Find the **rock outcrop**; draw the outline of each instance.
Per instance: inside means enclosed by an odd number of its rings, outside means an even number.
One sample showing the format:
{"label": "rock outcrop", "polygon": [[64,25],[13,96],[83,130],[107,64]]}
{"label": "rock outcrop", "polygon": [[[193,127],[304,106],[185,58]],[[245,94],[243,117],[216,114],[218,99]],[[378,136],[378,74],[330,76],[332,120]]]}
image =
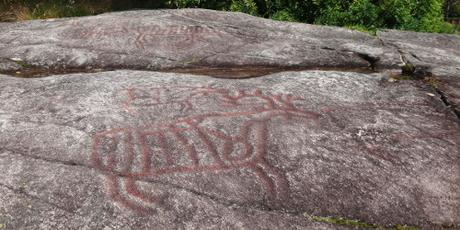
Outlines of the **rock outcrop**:
{"label": "rock outcrop", "polygon": [[267,66],[278,67],[341,67],[345,68],[366,67],[373,65],[381,67],[397,67],[399,57],[393,48],[384,47],[377,39],[362,33],[339,28],[280,22],[258,18],[244,14],[203,10],[159,10],[157,11],[138,11],[104,14],[99,16],[70,19],[47,20],[9,24],[0,27],[3,32],[0,36],[0,57],[17,57],[33,65],[44,66],[114,68],[161,69],[184,67],[194,68],[209,67]]}
{"label": "rock outcrop", "polygon": [[[455,111],[459,96],[460,37],[453,35],[418,34],[388,30],[379,33],[377,37],[345,29],[266,20],[243,14],[194,9],[179,10],[136,11],[105,14],[97,16],[0,24],[0,98],[0,229],[183,229],[347,229],[351,227],[333,224],[334,217],[361,221],[361,226],[413,226],[426,229],[449,228],[454,229],[460,226],[460,123]],[[408,64],[414,66],[414,76],[425,80],[394,80],[395,71]],[[45,73],[48,77],[27,79],[13,76],[27,71]]]}

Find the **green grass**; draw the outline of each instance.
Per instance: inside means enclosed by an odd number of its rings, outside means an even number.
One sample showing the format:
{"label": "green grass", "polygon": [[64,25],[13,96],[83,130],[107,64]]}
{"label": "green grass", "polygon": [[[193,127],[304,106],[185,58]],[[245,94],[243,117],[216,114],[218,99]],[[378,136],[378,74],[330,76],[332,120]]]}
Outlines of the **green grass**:
{"label": "green grass", "polygon": [[393,226],[387,227],[381,225],[368,223],[359,220],[349,219],[341,217],[326,217],[310,215],[308,213],[304,213],[304,216],[310,219],[311,221],[337,225],[346,226],[356,228],[370,229],[389,230],[417,230],[420,228],[404,225],[398,224]]}
{"label": "green grass", "polygon": [[434,89],[438,89],[440,84],[440,80],[435,77],[428,77],[424,79],[424,82],[430,86]]}
{"label": "green grass", "polygon": [[308,217],[313,221],[315,222],[319,222],[337,225],[348,226],[352,227],[367,228],[377,228],[378,226],[357,220],[347,219],[339,217],[327,217],[315,216],[305,215]]}
{"label": "green grass", "polygon": [[82,2],[71,4],[65,4],[59,1],[44,1],[37,4],[27,4],[19,2],[6,5],[0,7],[0,21],[18,21],[38,19],[58,18],[67,17],[75,17],[91,15],[111,11],[108,5],[104,5],[100,0],[98,3],[90,2]]}
{"label": "green grass", "polygon": [[367,33],[373,36],[377,36],[377,31],[379,31],[375,28],[368,28],[358,25],[351,25],[347,26],[344,26],[349,29],[358,31],[362,32]]}
{"label": "green grass", "polygon": [[454,33],[458,35],[460,35],[460,26],[455,26],[455,32]]}
{"label": "green grass", "polygon": [[395,78],[398,80],[417,80],[414,76],[410,75],[401,74],[403,75],[399,75],[399,76]]}

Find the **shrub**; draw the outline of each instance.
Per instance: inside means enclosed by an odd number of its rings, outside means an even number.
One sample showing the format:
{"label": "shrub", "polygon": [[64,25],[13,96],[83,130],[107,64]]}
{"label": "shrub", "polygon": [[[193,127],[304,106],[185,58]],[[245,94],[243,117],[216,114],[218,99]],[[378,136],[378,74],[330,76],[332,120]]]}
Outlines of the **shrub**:
{"label": "shrub", "polygon": [[258,11],[257,6],[253,0],[232,0],[232,2],[230,6],[230,10],[235,11],[242,12],[253,15],[258,15]]}
{"label": "shrub", "polygon": [[175,8],[196,7],[223,10],[237,11],[272,19],[279,20],[322,24],[327,25],[344,26],[367,31],[375,31],[380,28],[385,28],[409,30],[428,32],[440,32],[451,33],[455,31],[454,27],[444,21],[444,10],[447,16],[460,15],[460,0],[347,0],[103,0],[99,1],[81,0],[0,0],[0,21],[2,12],[16,15],[16,18],[25,19],[88,15],[113,10],[123,10],[135,8]]}
{"label": "shrub", "polygon": [[271,14],[271,19],[282,21],[289,21],[294,22],[296,21],[295,17],[288,11],[286,10],[278,10],[280,11],[276,11],[272,16]]}

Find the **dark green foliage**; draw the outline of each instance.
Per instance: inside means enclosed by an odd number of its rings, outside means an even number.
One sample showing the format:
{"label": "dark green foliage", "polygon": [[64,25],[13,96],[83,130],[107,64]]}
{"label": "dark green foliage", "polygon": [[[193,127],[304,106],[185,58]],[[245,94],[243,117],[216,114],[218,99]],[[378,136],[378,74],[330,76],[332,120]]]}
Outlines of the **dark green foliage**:
{"label": "dark green foliage", "polygon": [[460,16],[460,0],[334,0],[105,0],[101,1],[79,0],[0,0],[0,10],[5,12],[14,9],[22,9],[22,15],[19,19],[45,18],[50,17],[77,16],[92,14],[108,11],[144,8],[192,8],[196,7],[223,10],[237,11],[272,19],[287,21],[294,21],[327,25],[344,26],[360,30],[373,32],[380,28],[400,29],[427,32],[454,32],[454,27],[444,21],[445,17]]}
{"label": "dark green foliage", "polygon": [[21,20],[45,18],[53,18],[75,16],[83,16],[105,12],[111,10],[108,6],[109,0],[94,2],[90,0],[49,0],[45,1],[35,0],[0,0],[0,21],[2,21],[2,15],[12,14],[17,20]]}
{"label": "dark green foliage", "polygon": [[447,18],[449,18],[460,17],[460,0],[445,0],[444,9],[444,13]]}
{"label": "dark green foliage", "polygon": [[350,0],[346,1],[338,0],[326,0],[321,2],[321,12],[319,16],[316,20],[316,23],[323,24],[343,26],[356,26],[370,29],[379,28],[385,28],[409,30],[428,32],[453,32],[453,27],[449,24],[444,22],[443,11],[443,0],[426,0],[422,1],[414,0]]}
{"label": "dark green foliage", "polygon": [[252,0],[232,0],[230,7],[230,10],[233,11],[244,12],[253,15],[258,15],[257,7],[256,3]]}

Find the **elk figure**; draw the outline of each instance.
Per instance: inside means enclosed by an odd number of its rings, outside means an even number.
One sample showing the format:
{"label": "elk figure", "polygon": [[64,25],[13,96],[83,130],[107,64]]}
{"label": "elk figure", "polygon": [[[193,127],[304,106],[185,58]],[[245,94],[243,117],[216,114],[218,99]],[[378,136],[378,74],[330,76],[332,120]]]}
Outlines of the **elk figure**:
{"label": "elk figure", "polygon": [[[302,120],[318,119],[320,115],[316,113],[299,109],[294,105],[294,101],[302,99],[287,95],[273,95],[265,94],[258,90],[229,92],[229,90],[209,87],[177,87],[173,89],[150,88],[151,96],[143,106],[164,106],[179,104],[188,110],[194,111],[193,101],[202,98],[216,98],[224,109],[179,119],[142,127],[119,129],[115,129],[97,133],[93,142],[92,159],[95,166],[102,171],[108,180],[108,191],[112,199],[123,206],[138,212],[152,213],[162,197],[140,189],[135,181],[154,181],[161,177],[176,174],[216,174],[233,170],[247,169],[252,172],[258,182],[262,185],[268,199],[276,205],[287,199],[289,194],[287,181],[283,173],[268,162],[266,144],[269,126],[269,122],[275,119],[291,120],[295,118]],[[129,111],[133,111],[130,106],[136,106],[136,94],[135,89],[128,89],[128,99],[122,106]],[[217,127],[229,123],[238,125],[239,129],[231,134]],[[140,116],[139,112],[134,112],[134,116]],[[142,98],[147,100],[144,93]]]}

